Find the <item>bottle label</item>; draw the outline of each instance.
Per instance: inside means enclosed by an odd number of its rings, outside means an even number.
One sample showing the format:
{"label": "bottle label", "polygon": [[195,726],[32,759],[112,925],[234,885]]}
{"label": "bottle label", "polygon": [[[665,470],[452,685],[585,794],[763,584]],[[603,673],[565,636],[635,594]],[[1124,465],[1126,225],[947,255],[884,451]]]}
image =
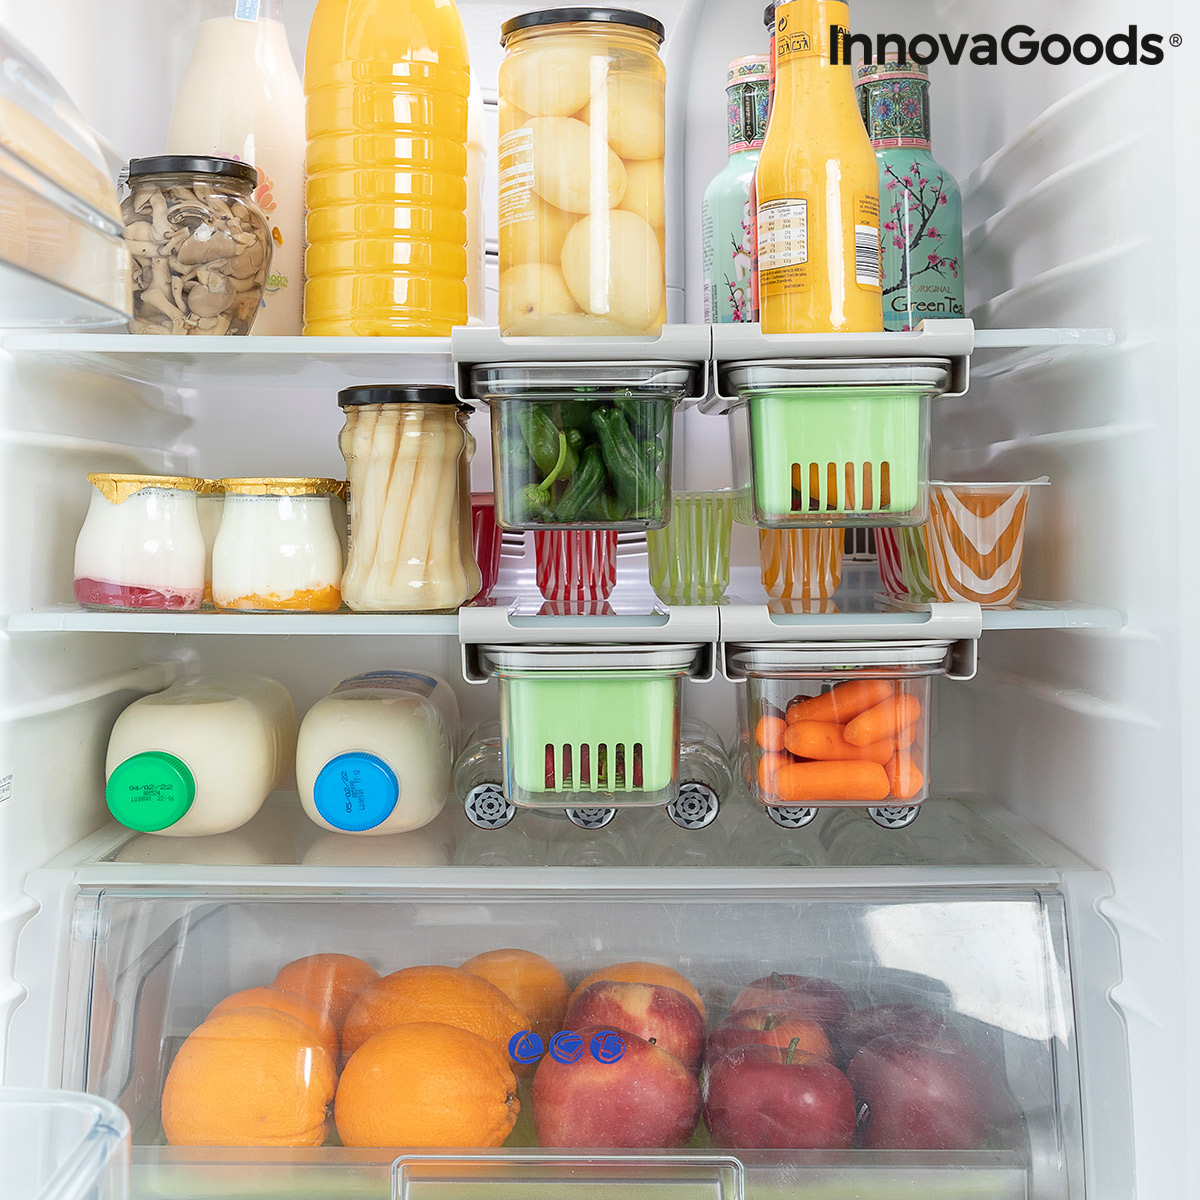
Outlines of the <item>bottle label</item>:
{"label": "bottle label", "polygon": [[438,685],[437,679],[417,673],[393,670],[382,670],[362,674],[345,680],[334,688],[330,694],[334,695],[366,689],[384,689],[401,691],[427,697],[431,695]]}
{"label": "bottle label", "polygon": [[775,52],[777,64],[798,58],[816,58],[829,63],[836,47],[836,63],[848,65],[849,7],[843,0],[796,0],[781,5],[776,9]]}
{"label": "bottle label", "polygon": [[806,289],[809,285],[808,264],[808,200],[803,198],[786,198],[763,203],[758,206],[758,259],[760,296],[775,296]]}
{"label": "bottle label", "polygon": [[501,227],[534,220],[536,215],[531,204],[534,181],[533,131],[526,127],[519,127],[502,136],[498,143],[498,193],[499,223]]}
{"label": "bottle label", "polygon": [[855,279],[860,286],[877,291],[882,291],[882,249],[879,224],[879,200],[877,195],[861,193],[855,197],[854,249],[855,253]]}
{"label": "bottle label", "polygon": [[238,20],[254,22],[258,21],[261,4],[261,0],[237,0],[234,16]]}
{"label": "bottle label", "polygon": [[908,64],[882,63],[876,69],[882,77],[873,77],[856,85],[863,121],[873,145],[878,149],[909,147],[930,149],[929,82],[927,76],[902,69]]}
{"label": "bottle label", "polygon": [[761,148],[766,128],[768,100],[768,86],[766,78],[759,78],[741,82],[727,87],[727,112],[728,148],[730,154]]}

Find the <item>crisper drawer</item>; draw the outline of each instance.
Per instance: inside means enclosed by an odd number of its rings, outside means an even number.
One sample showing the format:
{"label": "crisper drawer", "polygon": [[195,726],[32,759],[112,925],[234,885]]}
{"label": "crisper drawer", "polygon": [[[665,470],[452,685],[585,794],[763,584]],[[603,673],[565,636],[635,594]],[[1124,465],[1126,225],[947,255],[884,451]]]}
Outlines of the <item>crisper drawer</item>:
{"label": "crisper drawer", "polygon": [[[572,1196],[582,1182],[613,1184],[587,1194],[617,1196],[612,1156],[650,1156],[640,1187],[664,1195],[1082,1197],[1085,1151],[1078,1062],[1077,971],[1068,952],[1068,912],[1090,912],[1054,885],[1014,873],[1009,883],[856,886],[819,871],[803,886],[781,873],[712,872],[702,892],[626,870],[619,886],[532,886],[488,873],[488,885],[399,888],[326,879],[321,888],[83,886],[75,895],[63,1082],[117,1102],[133,1124],[135,1195],[388,1196],[394,1159],[405,1158],[399,1195],[476,1196],[482,1180],[499,1195]],[[533,1186],[529,1156],[569,1157],[569,1187]],[[234,994],[275,984],[309,996],[320,1012],[260,990],[213,1009]],[[311,955],[346,957],[288,966]]]}

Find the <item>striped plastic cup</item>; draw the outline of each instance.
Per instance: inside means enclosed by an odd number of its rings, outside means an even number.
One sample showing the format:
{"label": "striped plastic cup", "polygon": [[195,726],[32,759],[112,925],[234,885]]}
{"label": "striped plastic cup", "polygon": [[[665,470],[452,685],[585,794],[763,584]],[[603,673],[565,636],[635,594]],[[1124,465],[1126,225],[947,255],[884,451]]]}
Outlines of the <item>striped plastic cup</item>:
{"label": "striped plastic cup", "polygon": [[879,569],[885,592],[895,598],[925,603],[937,598],[934,591],[927,549],[927,525],[912,527],[882,527],[875,530]]}
{"label": "striped plastic cup", "polygon": [[551,530],[534,532],[536,584],[546,600],[561,602],[587,602],[607,599],[615,585],[617,550],[617,530]]}
{"label": "striped plastic cup", "polygon": [[985,607],[1012,607],[1021,588],[1021,562],[1031,488],[1049,483],[1046,477],[1027,482],[987,483],[931,483],[931,504],[927,542],[933,589],[937,599],[973,601]]}
{"label": "striped plastic cup", "polygon": [[813,601],[824,604],[831,601],[841,582],[845,529],[827,527],[794,529],[759,529],[760,557],[763,586],[769,596],[775,599]]}
{"label": "striped plastic cup", "polygon": [[732,489],[705,491],[673,491],[669,523],[664,529],[647,531],[647,540],[650,583],[656,595],[668,604],[683,605],[711,604],[722,600],[729,582],[731,537],[735,494]]}

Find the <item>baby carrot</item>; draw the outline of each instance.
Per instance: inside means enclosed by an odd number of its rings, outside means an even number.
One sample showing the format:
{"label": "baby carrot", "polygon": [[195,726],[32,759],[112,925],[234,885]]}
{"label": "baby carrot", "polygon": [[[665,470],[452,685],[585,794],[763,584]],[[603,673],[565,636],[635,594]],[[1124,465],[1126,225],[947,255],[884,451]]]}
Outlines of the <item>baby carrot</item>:
{"label": "baby carrot", "polygon": [[777,795],[775,777],[779,769],[795,761],[789,754],[783,753],[764,752],[760,758],[758,766],[758,780],[760,789],[764,794]]}
{"label": "baby carrot", "polygon": [[776,752],[784,750],[784,737],[787,727],[785,720],[779,716],[765,715],[758,722],[755,733],[756,742],[764,750]]}
{"label": "baby carrot", "polygon": [[788,724],[801,720],[835,721],[841,723],[846,723],[861,713],[894,696],[896,687],[891,681],[880,679],[847,680],[819,696],[795,700],[787,709]]}
{"label": "baby carrot", "polygon": [[867,745],[886,738],[894,737],[915,723],[920,718],[922,707],[919,700],[913,695],[903,693],[885,700],[862,712],[846,725],[845,738],[852,745]]}
{"label": "baby carrot", "polygon": [[913,755],[906,750],[900,750],[884,767],[890,786],[890,794],[893,798],[905,800],[913,798],[920,793],[924,786],[923,774],[917,765]]}
{"label": "baby carrot", "polygon": [[783,741],[786,749],[798,757],[826,761],[862,760],[886,763],[896,752],[895,742],[890,738],[881,739],[877,744],[866,746],[853,746],[845,740],[843,732],[845,727],[834,722],[802,720],[787,726]]}
{"label": "baby carrot", "polygon": [[811,803],[817,801],[875,801],[884,799],[888,796],[889,784],[883,766],[875,762],[857,761],[817,762],[793,763],[779,768],[775,776],[776,794],[784,803]]}

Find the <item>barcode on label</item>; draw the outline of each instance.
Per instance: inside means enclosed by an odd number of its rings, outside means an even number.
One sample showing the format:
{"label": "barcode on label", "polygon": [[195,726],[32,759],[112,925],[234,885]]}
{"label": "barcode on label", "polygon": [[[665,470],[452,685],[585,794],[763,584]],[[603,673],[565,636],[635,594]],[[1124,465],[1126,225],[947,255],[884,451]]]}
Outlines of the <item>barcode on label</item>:
{"label": "barcode on label", "polygon": [[855,224],[855,274],[856,282],[863,285],[875,287],[881,287],[881,242],[878,227]]}

